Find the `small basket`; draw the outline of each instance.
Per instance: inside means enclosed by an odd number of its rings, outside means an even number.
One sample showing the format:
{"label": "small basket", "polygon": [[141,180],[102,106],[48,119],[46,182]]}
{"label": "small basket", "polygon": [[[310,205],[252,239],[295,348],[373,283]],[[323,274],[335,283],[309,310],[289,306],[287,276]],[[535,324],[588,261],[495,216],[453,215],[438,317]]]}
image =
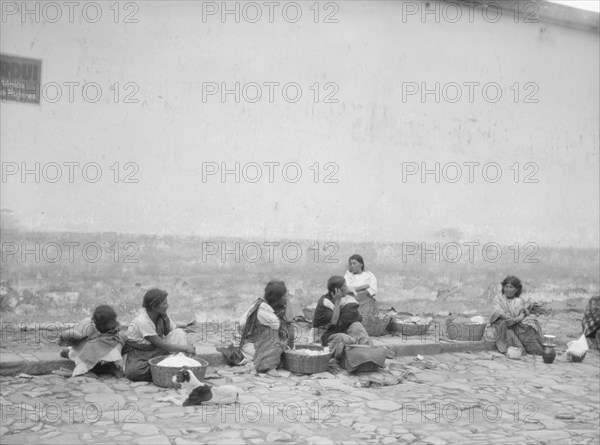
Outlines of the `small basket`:
{"label": "small basket", "polygon": [[315,308],[303,308],[303,312],[305,320],[308,322],[312,322],[314,318]]}
{"label": "small basket", "polygon": [[453,323],[451,322],[446,324],[446,335],[448,339],[458,341],[481,341],[487,324],[483,323],[465,322],[467,323]]}
{"label": "small basket", "polygon": [[405,336],[420,336],[425,335],[428,331],[430,327],[431,323],[413,323],[403,322],[403,320],[397,320],[397,319],[392,322],[393,329],[392,330],[401,334]]}
{"label": "small basket", "polygon": [[[159,366],[158,363],[167,357],[167,355],[163,356],[159,356],[148,360],[152,377],[152,380],[155,385],[166,388],[177,388],[178,386],[172,382],[172,377],[175,376],[182,367],[169,367]],[[196,356],[192,358],[199,362],[202,366],[187,367],[195,376],[198,380],[203,381],[209,364],[207,361]]]}
{"label": "small basket", "polygon": [[[297,374],[311,374],[324,372],[328,371],[331,354],[327,354],[315,356],[310,356],[300,355],[288,352],[284,352],[283,357],[283,363],[284,369]],[[323,351],[324,347],[319,345],[311,344],[296,344],[294,349],[306,349]]]}
{"label": "small basket", "polygon": [[376,337],[385,335],[387,328],[391,321],[391,317],[378,318],[374,317],[363,317],[362,323],[369,336]]}

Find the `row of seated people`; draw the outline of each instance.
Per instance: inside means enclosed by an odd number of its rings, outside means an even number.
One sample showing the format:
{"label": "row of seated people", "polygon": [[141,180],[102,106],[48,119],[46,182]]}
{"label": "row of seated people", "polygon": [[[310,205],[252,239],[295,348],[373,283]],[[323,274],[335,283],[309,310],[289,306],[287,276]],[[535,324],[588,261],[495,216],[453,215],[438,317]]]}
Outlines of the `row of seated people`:
{"label": "row of seated people", "polygon": [[[195,354],[195,347],[189,344],[184,328],[191,323],[177,323],[168,316],[168,292],[158,289],[151,289],[144,296],[142,309],[136,318],[125,327],[120,327],[115,310],[105,305],[97,307],[91,319],[85,320],[75,328],[62,332],[60,343],[70,348],[62,352],[75,362],[74,376],[90,372],[111,372],[118,377],[123,375],[133,381],[152,381],[148,359],[170,353]],[[323,346],[328,346],[333,358],[340,360],[347,345],[374,345],[362,323],[363,314],[373,314],[377,310],[376,293],[376,282],[373,274],[364,272],[364,262],[360,256],[352,255],[346,276],[332,276],[327,283],[327,293],[319,299],[314,315],[313,327],[321,332],[320,341]],[[266,285],[263,297],[256,300],[240,319],[241,352],[246,360],[253,360],[256,371],[263,372],[279,367],[286,347],[293,346],[295,329],[286,286],[283,281],[271,281]],[[494,298],[490,322],[496,329],[496,347],[505,354],[509,346],[515,346],[530,354],[541,355],[543,348],[542,330],[536,316],[532,314],[532,304],[521,298],[522,284],[518,277],[508,276],[501,282],[502,292]],[[598,347],[600,335],[600,296],[591,298],[584,315],[583,329],[591,347]],[[363,275],[358,280],[351,275]]]}

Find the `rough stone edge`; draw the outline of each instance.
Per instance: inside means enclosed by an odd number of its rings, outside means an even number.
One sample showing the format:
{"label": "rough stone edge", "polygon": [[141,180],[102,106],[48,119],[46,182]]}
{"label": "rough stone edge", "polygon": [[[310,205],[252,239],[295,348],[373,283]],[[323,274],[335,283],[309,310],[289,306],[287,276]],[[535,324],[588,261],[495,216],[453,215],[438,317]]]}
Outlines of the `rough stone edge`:
{"label": "rough stone edge", "polygon": [[[427,342],[416,344],[396,344],[384,346],[390,354],[396,357],[423,355],[431,355],[443,353],[470,352],[491,351],[496,349],[494,342],[482,341],[476,342]],[[4,361],[0,362],[0,376],[10,376],[22,373],[33,375],[47,374],[55,370],[62,368],[73,369],[74,365],[72,361],[58,357],[55,359]],[[197,352],[199,356],[208,361],[210,366],[214,367],[225,366],[226,363],[222,354],[214,349],[214,346],[208,346],[202,345],[197,347]]]}

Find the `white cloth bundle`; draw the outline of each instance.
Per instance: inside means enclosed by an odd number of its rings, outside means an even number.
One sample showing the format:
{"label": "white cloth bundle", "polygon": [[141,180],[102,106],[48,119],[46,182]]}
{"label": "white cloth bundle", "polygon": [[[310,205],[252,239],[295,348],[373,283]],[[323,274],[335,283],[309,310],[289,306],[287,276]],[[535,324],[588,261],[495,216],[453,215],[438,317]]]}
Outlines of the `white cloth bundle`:
{"label": "white cloth bundle", "polygon": [[575,341],[571,341],[567,343],[568,348],[566,352],[574,356],[579,357],[583,356],[589,349],[585,335],[582,335],[579,339]]}
{"label": "white cloth bundle", "polygon": [[177,354],[169,356],[160,362],[159,361],[158,366],[169,367],[175,367],[180,368],[184,366],[192,367],[196,367],[203,366],[199,362],[191,358],[186,356],[182,353]]}
{"label": "white cloth bundle", "polygon": [[319,350],[301,349],[296,349],[287,351],[288,353],[292,353],[297,355],[314,356],[325,355],[329,354],[329,350],[326,346],[323,351]]}
{"label": "white cloth bundle", "polygon": [[426,324],[430,323],[433,320],[432,317],[427,317],[425,318],[417,316],[412,317],[400,320],[403,324],[405,323]]}

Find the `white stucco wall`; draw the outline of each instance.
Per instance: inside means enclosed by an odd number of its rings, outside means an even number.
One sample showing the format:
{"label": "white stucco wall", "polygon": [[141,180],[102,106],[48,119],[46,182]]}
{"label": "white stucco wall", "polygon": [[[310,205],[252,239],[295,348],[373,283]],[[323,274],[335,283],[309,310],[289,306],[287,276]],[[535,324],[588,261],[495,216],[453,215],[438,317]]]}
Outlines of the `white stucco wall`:
{"label": "white stucco wall", "polygon": [[[42,59],[42,83],[60,83],[63,95],[55,104],[43,99],[41,105],[1,103],[1,162],[27,163],[98,162],[104,173],[98,183],[87,183],[79,173],[70,184],[65,173],[58,183],[8,176],[2,184],[2,207],[12,209],[27,229],[189,234],[213,236],[328,238],[333,240],[416,241],[437,238],[441,229],[456,228],[462,241],[535,242],[541,245],[590,247],[598,244],[599,206],[599,34],[543,23],[524,23],[506,14],[496,24],[482,20],[478,9],[473,24],[467,18],[454,23],[402,16],[401,1],[339,1],[338,23],[314,23],[309,1],[302,4],[303,18],[297,23],[289,23],[276,14],[273,23],[221,22],[215,15],[202,20],[202,2],[138,2],[137,23],[115,23],[108,3],[103,3],[103,19],[90,24],[77,15],[74,23],[22,20],[19,14],[6,16],[1,28],[1,53]],[[297,82],[303,89],[298,103],[288,103],[277,88],[274,102],[222,101],[215,95],[202,100],[202,83]],[[274,183],[268,183],[266,166],[258,183],[221,181],[215,175],[202,182],[202,163],[297,162],[304,173],[299,183],[286,182],[277,168]],[[478,167],[470,184],[464,164],[462,181],[435,183],[431,174],[423,184],[416,175],[402,180],[402,163],[499,163],[503,176],[496,184],[485,181]],[[403,82],[463,84],[463,98],[454,103],[416,95],[402,99]],[[98,103],[87,103],[77,86],[71,104],[65,82],[97,82],[103,93]],[[485,99],[478,85],[471,104],[465,82],[498,83],[503,95],[497,103]],[[315,103],[310,86],[317,82],[338,84],[337,103]],[[113,183],[110,165],[136,162],[138,183]],[[324,163],[336,162],[338,183],[323,183]],[[136,83],[138,103],[123,103],[127,82]],[[527,162],[535,163],[537,183],[523,183]],[[321,180],[315,184],[310,165],[321,163]],[[537,103],[524,103],[524,96],[535,88]],[[118,103],[109,87],[117,81],[121,84]],[[519,183],[514,183],[514,162],[521,163]],[[521,95],[516,104],[511,86],[518,82]],[[45,91],[54,98],[55,88]]]}

